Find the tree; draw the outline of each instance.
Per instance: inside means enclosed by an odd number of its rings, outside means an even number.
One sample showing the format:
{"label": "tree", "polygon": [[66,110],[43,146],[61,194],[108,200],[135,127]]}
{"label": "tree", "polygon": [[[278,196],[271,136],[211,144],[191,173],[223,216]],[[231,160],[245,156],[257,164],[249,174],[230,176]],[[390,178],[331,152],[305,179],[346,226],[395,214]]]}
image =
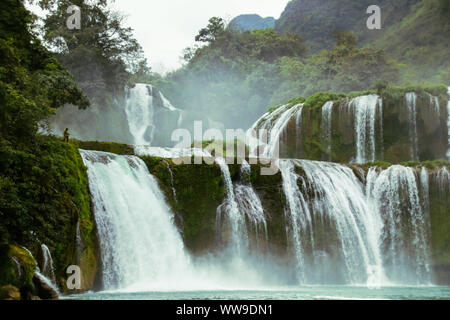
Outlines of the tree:
{"label": "tree", "polygon": [[216,40],[219,36],[223,34],[225,30],[225,21],[221,18],[217,17],[213,17],[209,19],[209,23],[207,27],[200,30],[198,35],[195,37],[195,41],[201,42],[205,42],[210,43]]}
{"label": "tree", "polygon": [[53,113],[55,109],[69,103],[85,108],[89,105],[89,100],[77,86],[71,74],[61,66],[51,53],[43,47],[38,38],[31,32],[33,19],[31,15],[25,8],[22,1],[16,0],[5,0],[0,3],[1,14],[0,25],[0,57],[2,64],[0,71],[0,137],[6,138],[10,140],[25,140],[30,141],[35,136],[39,122]]}
{"label": "tree", "polygon": [[[123,26],[124,17],[116,12],[111,11],[108,7],[108,1],[104,0],[89,1],[83,0],[41,0],[40,4],[42,8],[50,10],[44,21],[44,38],[49,47],[55,49],[59,61],[71,71],[81,88],[92,98],[99,98],[99,92],[103,93],[121,91],[132,73],[140,72],[148,67],[141,47],[132,34],[133,30]],[[81,30],[70,30],[66,27],[67,9],[70,5],[77,5],[82,10]]]}

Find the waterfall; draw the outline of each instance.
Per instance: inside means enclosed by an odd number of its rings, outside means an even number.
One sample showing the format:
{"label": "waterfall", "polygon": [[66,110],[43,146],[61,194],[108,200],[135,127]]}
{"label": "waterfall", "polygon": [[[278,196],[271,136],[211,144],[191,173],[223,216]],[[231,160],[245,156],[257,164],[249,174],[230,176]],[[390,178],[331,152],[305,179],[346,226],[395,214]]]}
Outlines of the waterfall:
{"label": "waterfall", "polygon": [[[286,199],[286,216],[288,224],[288,234],[295,256],[297,279],[300,283],[335,283],[366,284],[370,286],[388,285],[392,283],[405,284],[429,284],[431,280],[428,239],[429,225],[429,172],[424,167],[417,175],[414,169],[396,165],[384,170],[374,167],[370,168],[364,185],[352,169],[346,166],[331,163],[300,160],[280,160],[279,165],[283,181],[283,189]],[[440,169],[438,180],[448,179],[448,171]]]}
{"label": "waterfall", "polygon": [[151,86],[144,84],[136,84],[134,88],[129,89],[125,109],[131,134],[134,138],[134,144],[141,145],[149,145],[152,143],[154,132],[153,133],[154,127],[153,120],[154,116],[153,97],[148,90],[152,90]]}
{"label": "waterfall", "polygon": [[[356,163],[375,162],[376,154],[376,140],[375,133],[376,113],[380,111],[380,106],[382,106],[382,99],[377,95],[366,95],[357,97],[351,100],[348,105],[349,110],[353,112],[355,119],[356,145]],[[381,114],[379,119],[382,119]]]}
{"label": "waterfall", "polygon": [[[276,151],[279,147],[280,139],[282,136],[286,127],[293,116],[296,115],[296,126],[301,120],[301,115],[303,107],[303,104],[291,105],[287,104],[280,107],[274,111],[265,114],[254,124],[247,134],[247,139],[252,151],[252,156],[256,156],[255,149],[257,146],[264,145],[264,142],[268,142],[263,151],[259,155],[260,157],[269,158],[277,157]],[[251,132],[256,129],[263,130],[267,130],[267,141],[261,141],[256,137],[252,136]]]}
{"label": "waterfall", "polygon": [[161,158],[172,159],[180,158],[189,157],[189,158],[193,156],[198,157],[212,157],[210,153],[206,150],[198,148],[168,148],[156,147],[144,146],[134,146],[134,151],[136,155],[145,156],[149,156]]}
{"label": "waterfall", "polygon": [[261,247],[260,242],[261,234],[263,232],[263,240],[266,245],[268,240],[267,223],[263,206],[260,199],[249,181],[251,173],[251,168],[249,163],[244,159],[241,168],[241,179],[245,182],[235,187],[235,194],[239,210],[246,216],[249,223],[255,232],[256,236],[257,245],[260,250]]}
{"label": "waterfall", "polygon": [[[383,220],[382,246],[383,250],[383,262],[386,273],[393,282],[412,284],[428,284],[431,280],[431,275],[429,263],[429,251],[427,237],[428,230],[426,221],[427,215],[427,194],[424,201],[425,204],[422,208],[419,193],[419,182],[413,169],[396,165],[384,170],[380,171],[375,168],[371,168],[368,175],[368,196],[374,199],[375,209]],[[425,177],[426,172],[422,171],[420,181],[425,194],[428,189],[428,181]]]}
{"label": "waterfall", "polygon": [[82,237],[81,236],[80,223],[81,222],[77,221],[76,228],[76,253],[78,261],[81,259],[81,254],[84,246],[83,245]]}
{"label": "waterfall", "polygon": [[[284,160],[280,160],[279,165],[283,180],[283,188],[287,201],[287,209],[288,213],[285,215],[289,217],[292,239],[295,252],[296,264],[296,275],[299,283],[303,283],[306,281],[305,268],[305,263],[304,250],[300,236],[300,232],[312,232],[311,227],[311,215],[308,207],[302,193],[300,191],[297,184],[298,176],[294,170],[294,164],[292,161]],[[310,237],[312,239],[312,233]]]}
{"label": "waterfall", "polygon": [[433,96],[429,94],[430,104],[430,106],[435,113],[436,113],[439,118],[440,115],[440,109],[439,98],[435,96]]}
{"label": "waterfall", "polygon": [[437,172],[436,177],[437,185],[440,199],[441,198],[445,198],[446,196],[447,198],[450,193],[450,173],[445,166]]}
{"label": "waterfall", "polygon": [[450,87],[448,87],[448,93],[449,99],[447,105],[447,119],[448,137],[448,143],[447,158],[450,162]]}
{"label": "waterfall", "polygon": [[156,126],[155,117],[156,108],[160,108],[179,113],[177,122],[179,127],[183,119],[181,110],[177,109],[154,87],[148,84],[138,83],[132,88],[127,88],[127,98],[125,106],[125,111],[130,132],[134,139],[134,145],[151,145],[154,139]]}
{"label": "waterfall", "polygon": [[177,198],[176,191],[174,185],[174,178],[173,173],[168,162],[165,160],[162,161],[165,163],[166,167],[169,172],[171,181],[171,187],[175,202],[177,202]]}
{"label": "waterfall", "polygon": [[[53,280],[48,278],[45,274],[41,273],[39,266],[37,266],[34,274],[39,280],[43,282],[49,287],[54,290],[54,291],[58,297],[60,294],[59,288],[57,287],[56,283],[57,282]],[[50,252],[47,246],[45,245],[41,245],[42,254],[45,256],[43,256],[44,262],[47,254],[47,260],[43,263],[43,267],[47,267],[47,272],[49,272],[53,273],[53,277],[54,279],[54,275],[53,264]],[[25,247],[21,246],[21,248],[25,250],[33,259],[35,262],[36,260],[30,250],[29,250]],[[14,261],[17,265],[19,270],[19,274],[21,273],[20,268],[20,264],[17,260],[13,259]]]}
{"label": "waterfall", "polygon": [[248,237],[246,225],[245,216],[241,214],[234,192],[233,184],[228,166],[224,158],[216,158],[215,161],[221,170],[225,185],[226,191],[226,197],[225,201],[221,206],[218,214],[221,214],[220,210],[224,210],[230,222],[231,228],[231,244],[237,255],[241,255],[248,247]]}
{"label": "waterfall", "polygon": [[103,271],[103,280],[105,289],[131,288],[159,289],[178,288],[190,278],[191,266],[190,258],[185,252],[183,242],[173,222],[173,214],[167,205],[154,177],[150,174],[144,162],[137,157],[127,156],[119,156],[107,153],[80,150],[83,160],[88,169],[88,173],[100,243]]}
{"label": "waterfall", "polygon": [[419,161],[418,139],[417,124],[417,94],[413,92],[408,92],[405,97],[408,114],[409,134],[411,149],[411,160],[415,161]]}
{"label": "waterfall", "polygon": [[[270,278],[276,278],[269,264],[251,265],[244,249],[245,239],[245,217],[240,215],[229,170],[224,159],[218,158],[216,162],[222,170],[228,197],[223,205],[234,229],[233,233],[232,250],[213,256],[194,259],[185,250],[182,238],[173,221],[174,216],[167,204],[155,179],[149,172],[144,162],[135,156],[120,156],[103,152],[79,150],[88,169],[89,182],[95,218],[99,235],[104,289],[108,290],[135,291],[157,291],[204,290],[258,288]],[[265,267],[272,272],[264,273]]]}
{"label": "waterfall", "polygon": [[327,148],[328,155],[328,159],[331,160],[332,142],[332,116],[333,106],[334,102],[332,101],[327,101],[322,108],[322,122],[321,124],[322,136],[326,144]]}
{"label": "waterfall", "polygon": [[53,262],[51,254],[49,249],[45,244],[41,244],[42,258],[42,264],[40,269],[42,274],[49,279],[56,285],[56,281],[54,271]]}

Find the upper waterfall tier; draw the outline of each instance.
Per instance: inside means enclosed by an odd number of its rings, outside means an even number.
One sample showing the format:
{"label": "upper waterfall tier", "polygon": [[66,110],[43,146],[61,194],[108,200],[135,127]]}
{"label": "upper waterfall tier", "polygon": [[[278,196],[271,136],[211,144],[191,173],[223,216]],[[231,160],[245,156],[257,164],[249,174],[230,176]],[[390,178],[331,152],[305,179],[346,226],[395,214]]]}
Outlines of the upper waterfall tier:
{"label": "upper waterfall tier", "polygon": [[107,101],[98,102],[93,99],[93,105],[85,110],[79,110],[75,107],[70,105],[60,108],[50,122],[50,132],[61,135],[65,128],[69,128],[72,137],[81,140],[89,140],[110,141],[145,146],[172,147],[176,144],[171,139],[173,131],[179,128],[187,129],[192,134],[194,130],[194,121],[202,121],[203,129],[206,130],[210,128],[223,129],[223,125],[213,121],[206,115],[186,110],[176,109],[157,88],[149,84],[138,83],[131,87],[127,87],[121,92]]}
{"label": "upper waterfall tier", "polygon": [[[263,156],[274,155],[275,145],[279,140],[279,157],[357,163],[384,161],[395,163],[410,161],[442,160],[450,158],[447,153],[450,148],[450,93],[439,92],[439,96],[435,96],[423,90],[415,92],[404,89],[393,92],[381,91],[380,95],[374,94],[355,96],[346,96],[342,94],[320,93],[311,97],[300,107],[293,103],[284,105],[264,115],[251,127],[255,130],[268,130],[267,146],[259,147],[259,154]],[[258,144],[251,141],[252,151],[255,155]]]}

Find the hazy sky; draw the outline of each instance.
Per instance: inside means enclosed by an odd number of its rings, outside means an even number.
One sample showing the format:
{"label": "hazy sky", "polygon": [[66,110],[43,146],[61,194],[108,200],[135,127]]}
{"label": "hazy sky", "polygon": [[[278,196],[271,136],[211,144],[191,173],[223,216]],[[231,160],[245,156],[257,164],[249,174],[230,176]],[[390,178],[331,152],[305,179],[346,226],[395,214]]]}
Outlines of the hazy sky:
{"label": "hazy sky", "polygon": [[173,70],[181,65],[180,58],[183,49],[195,43],[194,38],[200,29],[206,26],[210,17],[217,16],[230,20],[236,16],[242,14],[256,13],[264,17],[271,16],[278,18],[287,4],[290,0],[116,0],[113,7],[121,11],[127,16],[126,25],[132,27],[135,31],[135,36],[142,46],[154,71],[161,72]]}

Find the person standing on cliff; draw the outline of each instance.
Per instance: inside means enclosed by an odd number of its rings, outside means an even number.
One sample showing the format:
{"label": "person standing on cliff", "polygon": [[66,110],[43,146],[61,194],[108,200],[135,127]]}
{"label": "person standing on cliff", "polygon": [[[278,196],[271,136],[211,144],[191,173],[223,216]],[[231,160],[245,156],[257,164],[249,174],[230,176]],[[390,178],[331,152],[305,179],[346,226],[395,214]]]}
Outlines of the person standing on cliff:
{"label": "person standing on cliff", "polygon": [[69,130],[67,127],[64,132],[64,142],[69,142],[70,132],[69,134]]}

